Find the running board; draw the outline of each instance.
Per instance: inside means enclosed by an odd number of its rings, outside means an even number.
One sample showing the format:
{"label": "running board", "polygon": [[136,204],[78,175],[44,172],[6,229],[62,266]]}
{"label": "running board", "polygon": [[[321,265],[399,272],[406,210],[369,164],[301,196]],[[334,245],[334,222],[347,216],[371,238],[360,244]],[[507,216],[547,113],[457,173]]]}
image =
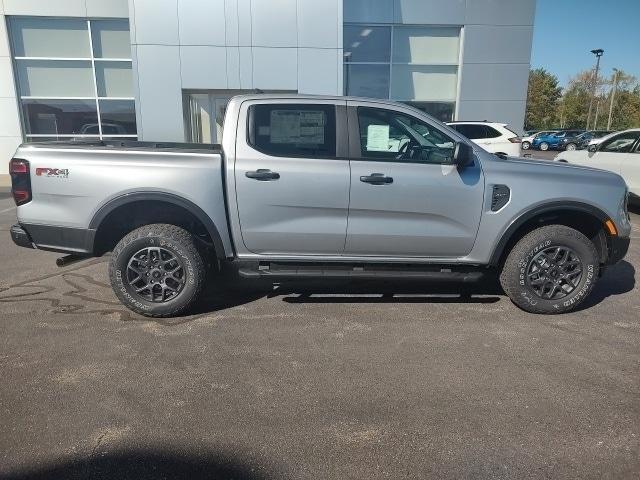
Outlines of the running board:
{"label": "running board", "polygon": [[401,264],[338,264],[334,263],[314,264],[304,264],[261,262],[261,264],[249,266],[245,265],[237,270],[240,276],[246,278],[262,278],[266,277],[277,278],[361,278],[366,279],[370,278],[411,279],[427,279],[447,281],[475,282],[483,277],[483,272],[478,270],[455,268],[450,267]]}

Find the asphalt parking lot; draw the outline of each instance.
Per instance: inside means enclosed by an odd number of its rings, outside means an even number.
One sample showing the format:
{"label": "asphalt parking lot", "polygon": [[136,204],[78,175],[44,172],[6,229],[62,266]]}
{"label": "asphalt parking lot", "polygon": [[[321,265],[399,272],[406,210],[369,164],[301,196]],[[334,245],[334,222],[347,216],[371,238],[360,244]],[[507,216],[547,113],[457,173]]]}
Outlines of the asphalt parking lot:
{"label": "asphalt parking lot", "polygon": [[16,214],[9,196],[0,194],[0,381],[0,479],[126,478],[343,479],[411,478],[638,478],[640,471],[640,298],[635,276],[640,264],[640,215],[633,214],[634,235],[628,258],[607,272],[582,310],[562,316],[537,316],[518,311],[490,280],[470,287],[428,283],[294,284],[248,294],[211,288],[195,315],[159,321],[136,317],[119,304],[108,286],[105,259],[88,260],[59,270],[54,264],[57,254],[20,249],[12,244],[8,232]]}

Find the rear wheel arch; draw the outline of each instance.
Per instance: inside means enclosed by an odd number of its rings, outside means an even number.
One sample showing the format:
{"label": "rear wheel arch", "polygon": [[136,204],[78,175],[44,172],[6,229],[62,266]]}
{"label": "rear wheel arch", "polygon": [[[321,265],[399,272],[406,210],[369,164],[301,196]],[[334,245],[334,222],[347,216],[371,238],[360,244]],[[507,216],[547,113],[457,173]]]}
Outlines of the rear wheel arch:
{"label": "rear wheel arch", "polygon": [[608,253],[607,235],[604,224],[610,217],[600,209],[589,204],[578,202],[554,202],[531,209],[514,220],[504,233],[495,247],[490,260],[490,265],[495,267],[503,264],[509,252],[518,241],[533,230],[543,226],[555,224],[568,226],[581,232],[593,242],[603,264],[606,260]]}
{"label": "rear wheel arch", "polygon": [[[226,258],[223,242],[219,232],[212,219],[198,206],[191,201],[177,195],[163,192],[140,192],[122,195],[111,200],[101,207],[94,215],[89,225],[90,229],[96,231],[93,246],[94,255],[101,255],[115,246],[120,239],[130,232],[144,225],[165,222],[175,224],[186,228],[189,223],[193,229],[201,228],[202,232],[191,232],[204,234],[212,244],[217,258],[222,259]],[[147,214],[138,212],[146,207],[152,207]],[[168,221],[172,216],[177,219],[173,222]],[[115,230],[109,229],[115,225]]]}

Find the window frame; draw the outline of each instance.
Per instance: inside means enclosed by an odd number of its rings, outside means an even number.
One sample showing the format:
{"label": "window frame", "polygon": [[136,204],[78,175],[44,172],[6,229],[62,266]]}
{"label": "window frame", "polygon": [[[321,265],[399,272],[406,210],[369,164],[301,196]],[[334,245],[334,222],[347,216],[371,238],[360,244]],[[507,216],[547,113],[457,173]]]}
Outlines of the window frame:
{"label": "window frame", "polygon": [[[102,24],[112,21],[116,23],[126,23],[131,27],[129,19],[113,18],[81,18],[73,19],[85,24],[84,34],[88,37],[89,57],[23,56],[16,55],[13,37],[16,28],[12,23],[12,17],[9,17],[7,24],[9,32],[11,58],[16,86],[16,94],[19,106],[19,112],[21,124],[21,132],[23,140],[27,142],[43,138],[57,137],[62,139],[67,138],[95,138],[97,134],[74,134],[70,133],[50,134],[33,133],[27,130],[28,123],[24,116],[23,101],[33,100],[48,101],[64,100],[75,101],[91,101],[95,102],[97,122],[99,128],[98,139],[109,138],[116,136],[120,138],[138,138],[138,127],[136,122],[135,133],[117,135],[103,134],[102,129],[103,124],[101,114],[100,101],[133,101],[133,112],[135,117],[135,98],[133,94],[136,85],[131,85],[132,96],[100,96],[98,88],[97,66],[107,65],[111,63],[128,63],[133,70],[131,53],[125,58],[97,56],[93,43],[94,35],[92,27],[93,23]],[[92,76],[92,96],[23,95],[19,88],[17,74],[20,61],[49,62],[89,62]],[[15,16],[16,19],[31,18],[42,20],[69,19],[65,17],[53,17]]]}
{"label": "window frame", "polygon": [[348,105],[349,147],[349,159],[355,161],[365,161],[391,164],[392,163],[398,163],[418,165],[439,166],[445,165],[449,166],[455,164],[445,162],[437,163],[417,160],[401,159],[388,159],[376,157],[363,156],[362,147],[360,137],[360,119],[359,111],[361,108],[382,110],[396,114],[404,115],[429,126],[429,128],[437,131],[444,136],[451,139],[454,145],[461,141],[428,120],[412,112],[408,112],[400,109],[395,109],[388,105],[380,104],[353,103]]}
{"label": "window frame", "polygon": [[[307,159],[330,160],[347,160],[346,154],[347,144],[347,132],[346,107],[342,104],[327,102],[302,102],[291,100],[287,101],[261,101],[251,102],[246,109],[245,141],[248,147],[253,150],[267,156],[277,158],[294,158]],[[255,107],[265,106],[276,108],[285,106],[294,107],[319,107],[324,109],[333,108],[335,119],[335,130],[333,138],[335,143],[335,152],[333,156],[321,155],[302,155],[287,153],[281,154],[267,151],[255,144],[255,139],[252,140],[252,134],[255,128],[252,124],[255,113]]]}
{"label": "window frame", "polygon": [[633,132],[628,132],[635,134],[635,139],[630,145],[628,151],[605,151],[604,149],[606,145],[611,143],[619,138],[623,137],[627,132],[623,132],[620,133],[602,142],[599,147],[598,150],[599,153],[605,153],[618,154],[633,153],[637,150],[640,139],[640,131],[635,131]]}

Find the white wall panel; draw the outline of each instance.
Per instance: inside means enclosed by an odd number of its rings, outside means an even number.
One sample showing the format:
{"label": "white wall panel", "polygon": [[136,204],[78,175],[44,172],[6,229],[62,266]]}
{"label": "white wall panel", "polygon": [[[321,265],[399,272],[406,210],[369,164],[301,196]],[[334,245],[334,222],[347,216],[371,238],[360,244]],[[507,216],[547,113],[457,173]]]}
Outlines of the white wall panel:
{"label": "white wall panel", "polygon": [[87,17],[124,18],[128,18],[128,4],[127,0],[86,0]]}
{"label": "white wall panel", "polygon": [[228,88],[227,75],[227,60],[225,47],[205,46],[180,46],[182,89],[224,89]]}
{"label": "white wall panel", "polygon": [[465,17],[465,5],[477,1],[473,0],[468,1],[464,0],[395,0],[394,23],[435,25],[463,25]]}
{"label": "white wall panel", "polygon": [[4,5],[5,15],[63,16],[78,17],[86,17],[86,5],[85,0],[3,0]]}
{"label": "white wall panel", "polygon": [[252,0],[251,5],[252,31],[252,45],[263,47],[297,47],[297,37],[296,0]]}
{"label": "white wall panel", "polygon": [[465,28],[465,43],[463,63],[526,63],[530,61],[533,33],[533,27],[525,26],[498,26],[470,25]]}
{"label": "white wall panel", "polygon": [[471,100],[502,101],[517,101],[526,100],[529,70],[529,63],[525,64],[463,64],[460,92],[461,100],[467,101]]}
{"label": "white wall panel", "polygon": [[323,49],[301,48],[298,51],[298,93],[337,95],[342,93],[338,86],[338,71],[342,69],[342,61],[336,57],[336,50],[330,49]]}
{"label": "white wall panel", "polygon": [[338,43],[339,33],[342,29],[342,24],[337,21],[342,9],[342,2],[339,0],[325,0],[321,1],[313,0],[298,0],[297,11],[298,46],[302,47],[325,48],[338,48],[341,44]]}
{"label": "white wall panel", "polygon": [[469,0],[467,3],[465,24],[502,25],[533,25],[535,14],[536,0]]}
{"label": "white wall panel", "polygon": [[143,45],[137,45],[138,82],[140,98],[135,107],[139,108],[144,140],[161,141],[184,141],[179,52],[179,47],[175,46]]}
{"label": "white wall panel", "polygon": [[178,0],[178,15],[180,43],[183,45],[207,45],[224,46],[226,38],[225,0]]}
{"label": "white wall panel", "polygon": [[297,77],[298,77],[297,48],[275,48],[253,47],[253,87],[265,90],[267,89],[288,90],[297,90],[298,86]]}
{"label": "white wall panel", "polygon": [[179,45],[178,24],[178,17],[177,0],[133,0],[134,10],[135,32],[134,42],[138,44],[169,45]]}

